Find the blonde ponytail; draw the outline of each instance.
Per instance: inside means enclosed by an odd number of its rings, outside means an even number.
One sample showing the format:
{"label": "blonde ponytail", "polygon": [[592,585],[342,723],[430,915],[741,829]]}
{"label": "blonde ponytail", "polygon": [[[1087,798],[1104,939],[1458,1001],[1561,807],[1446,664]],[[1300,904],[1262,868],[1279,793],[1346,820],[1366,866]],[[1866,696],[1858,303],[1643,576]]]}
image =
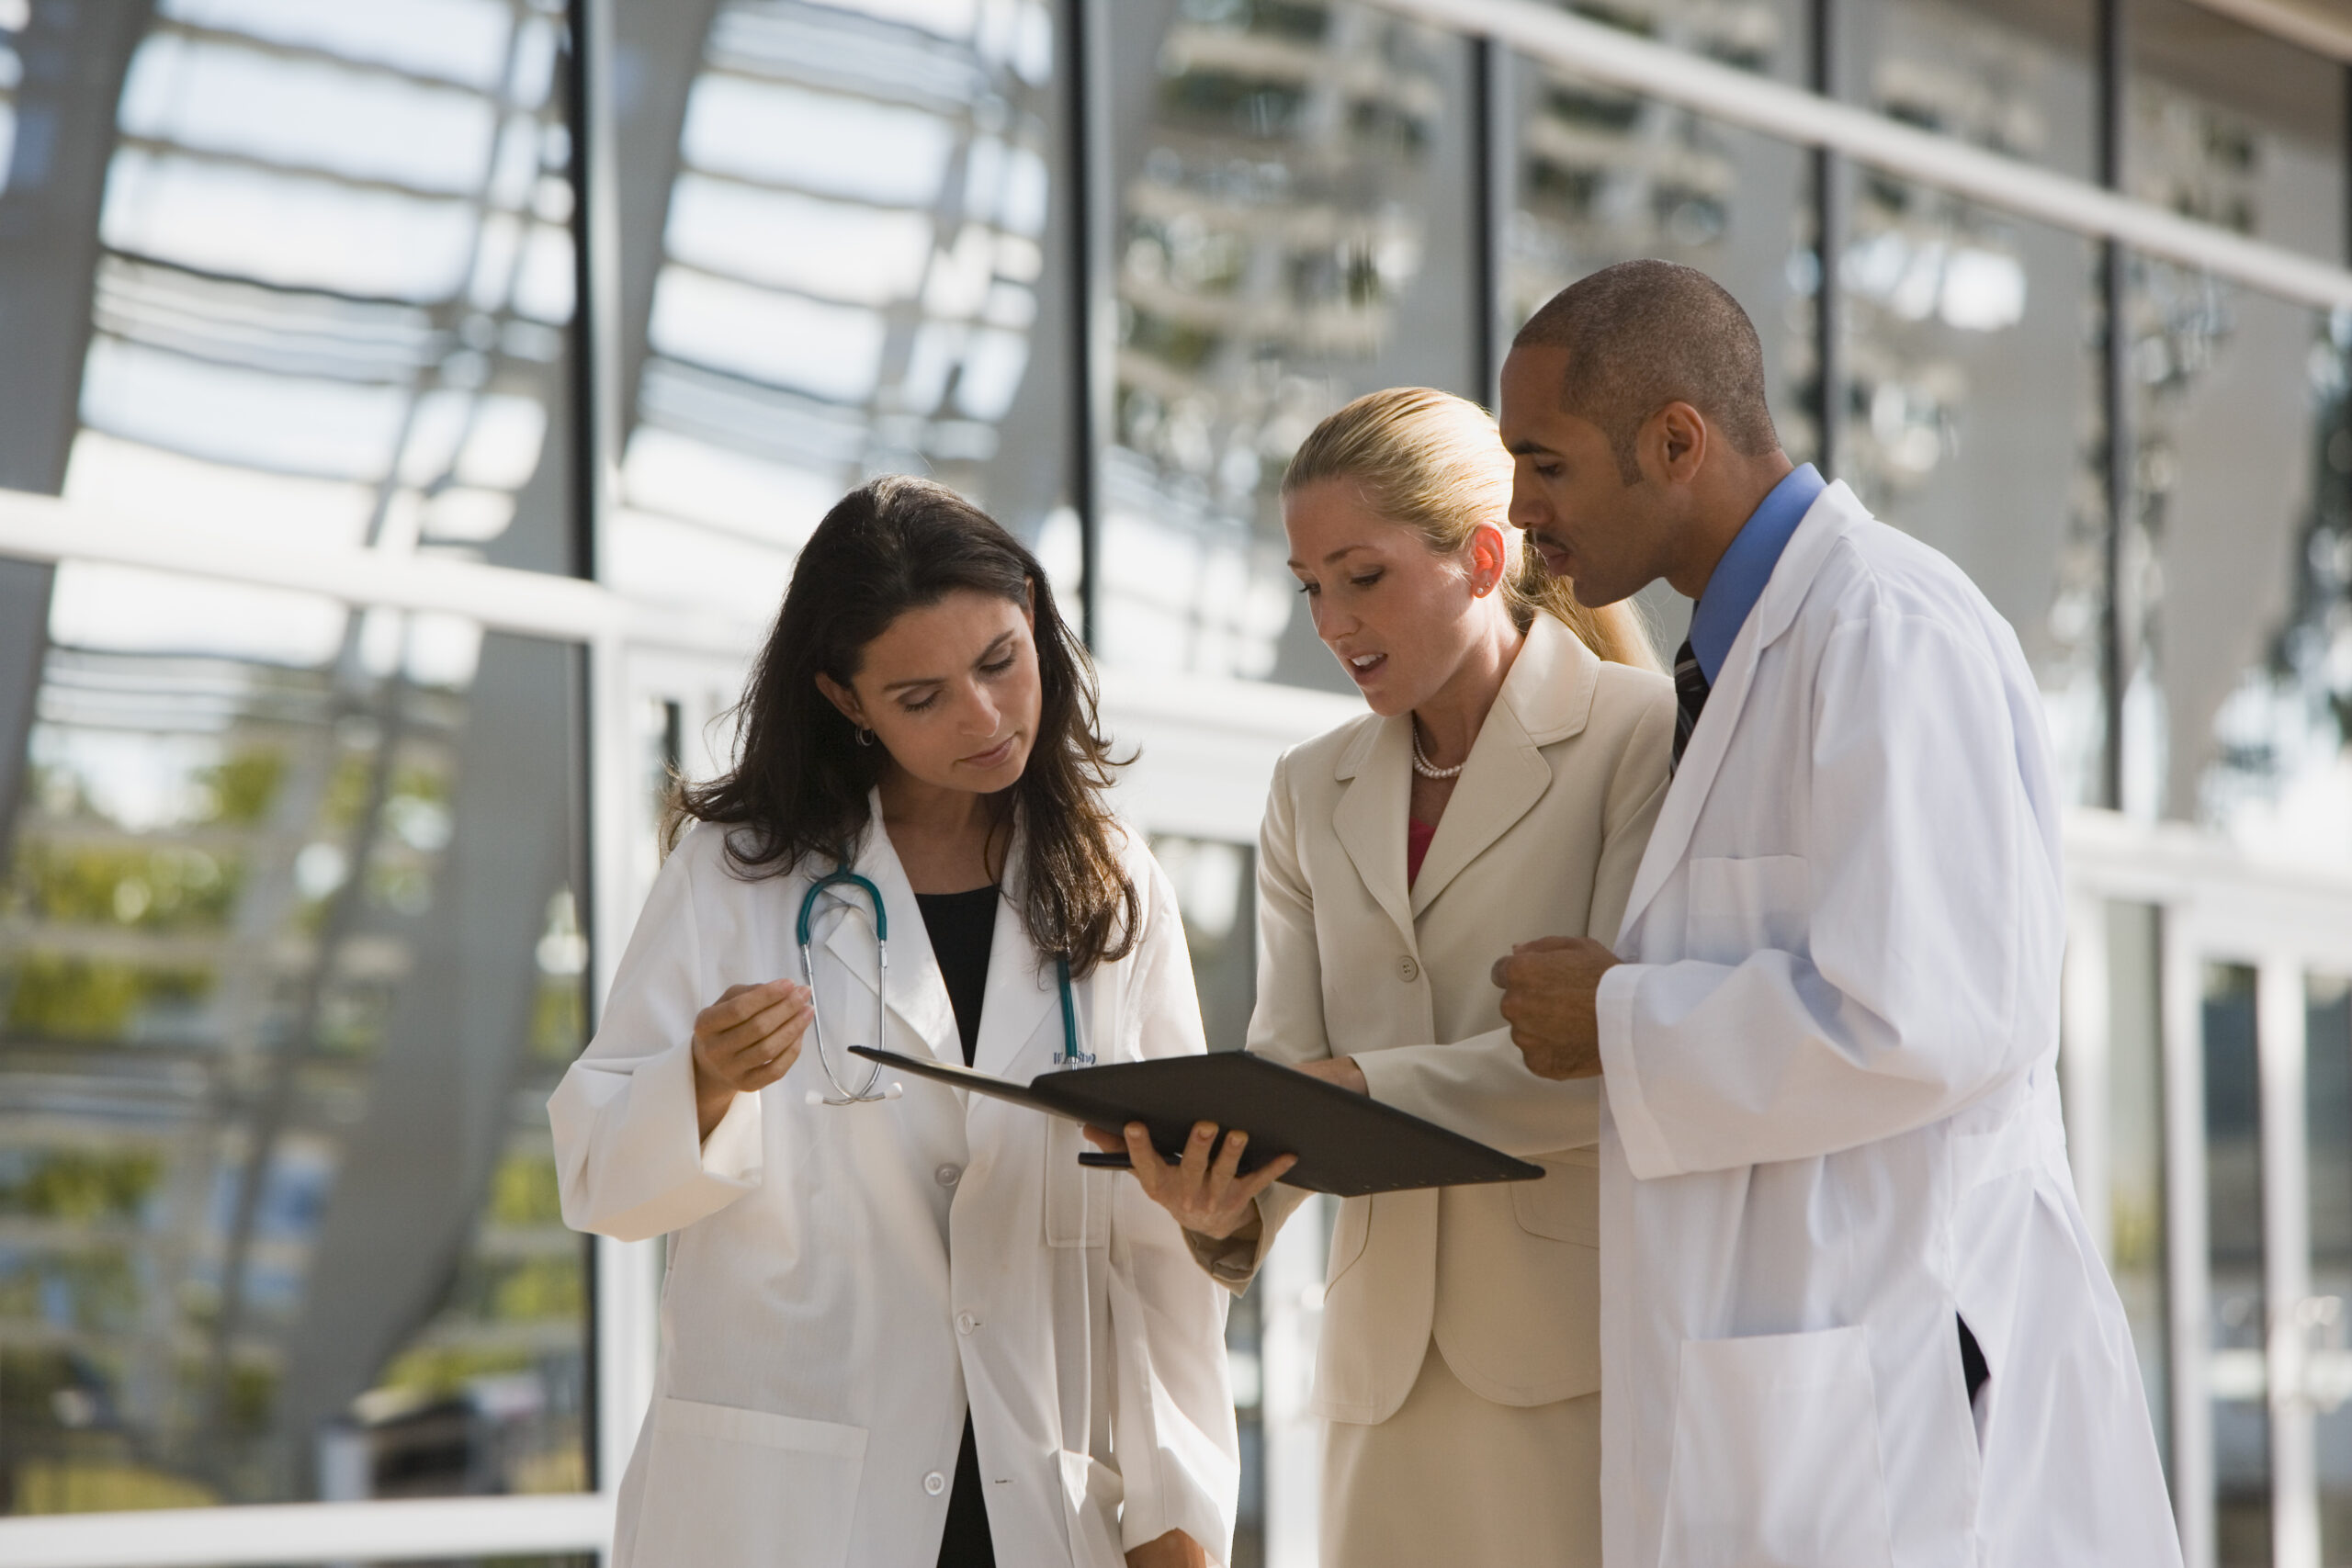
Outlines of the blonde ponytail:
{"label": "blonde ponytail", "polygon": [[1293,457],[1282,483],[1284,495],[1326,479],[1350,480],[1374,513],[1418,532],[1431,553],[1451,557],[1464,551],[1481,525],[1500,529],[1510,558],[1503,590],[1514,623],[1524,633],[1539,612],[1563,623],[1600,659],[1656,671],[1663,671],[1639,607],[1630,599],[1595,611],[1577,602],[1567,580],[1553,577],[1508,519],[1514,468],[1489,414],[1468,400],[1430,388],[1399,388],[1366,394],[1323,420]]}

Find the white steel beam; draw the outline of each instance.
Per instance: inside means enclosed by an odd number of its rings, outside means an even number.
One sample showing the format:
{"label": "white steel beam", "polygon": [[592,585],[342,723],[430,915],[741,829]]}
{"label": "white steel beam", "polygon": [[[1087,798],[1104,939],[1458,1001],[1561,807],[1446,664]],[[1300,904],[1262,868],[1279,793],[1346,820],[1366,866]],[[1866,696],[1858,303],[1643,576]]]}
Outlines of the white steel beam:
{"label": "white steel beam", "polygon": [[486,565],[457,558],[345,547],[304,547],[183,529],[101,512],[61,498],[0,488],[0,556],[55,562],[85,561],[322,594],[352,604],[448,614],[474,620],[490,630],[587,643],[611,636],[633,644],[739,658],[759,639],[760,628],[731,624],[708,613],[670,615],[589,581],[547,573]]}
{"label": "white steel beam", "polygon": [[2090,238],[2113,240],[2141,254],[2206,271],[2315,309],[2352,308],[2352,271],[2188,219],[2074,177],[1894,121],[1888,118],[1526,0],[1374,0],[1385,8],[1450,30],[1480,35],[1596,82],[1655,97],[1801,145],[1832,151],[1880,170],[1950,191]]}
{"label": "white steel beam", "polygon": [[250,1506],[0,1518],[0,1561],[14,1568],[226,1568],[230,1565],[302,1564],[327,1562],[404,1562],[600,1552],[611,1538],[612,1500],[602,1495]]}
{"label": "white steel beam", "polygon": [[2340,62],[2352,63],[2352,13],[2338,0],[2331,5],[2328,0],[2192,0],[2204,8],[2300,47]]}

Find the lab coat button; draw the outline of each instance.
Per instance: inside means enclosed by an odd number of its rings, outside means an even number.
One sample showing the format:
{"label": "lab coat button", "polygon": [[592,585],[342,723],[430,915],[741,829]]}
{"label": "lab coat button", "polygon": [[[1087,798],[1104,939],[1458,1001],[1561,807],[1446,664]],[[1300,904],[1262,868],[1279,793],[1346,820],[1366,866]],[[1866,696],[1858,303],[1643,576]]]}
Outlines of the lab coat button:
{"label": "lab coat button", "polygon": [[974,1332],[978,1325],[978,1321],[972,1314],[967,1312],[958,1314],[956,1320],[956,1325],[959,1334],[967,1336]]}
{"label": "lab coat button", "polygon": [[1415,981],[1419,977],[1419,968],[1415,959],[1408,954],[1398,958],[1396,966],[1396,971],[1400,980],[1408,983]]}
{"label": "lab coat button", "polygon": [[962,1173],[961,1168],[952,1163],[943,1163],[936,1168],[934,1176],[936,1183],[944,1188],[952,1188],[956,1185]]}
{"label": "lab coat button", "polygon": [[945,1479],[940,1472],[933,1472],[924,1476],[922,1482],[923,1488],[929,1495],[936,1496],[942,1494],[945,1488]]}

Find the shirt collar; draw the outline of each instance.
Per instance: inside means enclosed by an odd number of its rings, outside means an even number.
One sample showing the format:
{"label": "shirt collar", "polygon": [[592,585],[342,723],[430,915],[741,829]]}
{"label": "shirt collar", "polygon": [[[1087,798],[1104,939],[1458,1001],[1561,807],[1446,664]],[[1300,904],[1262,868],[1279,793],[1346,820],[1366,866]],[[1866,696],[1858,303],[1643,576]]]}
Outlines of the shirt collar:
{"label": "shirt collar", "polygon": [[1810,462],[1785,475],[1758,505],[1719,559],[1695,607],[1688,637],[1702,671],[1711,685],[1716,680],[1739,631],[1759,598],[1791,536],[1827,484]]}

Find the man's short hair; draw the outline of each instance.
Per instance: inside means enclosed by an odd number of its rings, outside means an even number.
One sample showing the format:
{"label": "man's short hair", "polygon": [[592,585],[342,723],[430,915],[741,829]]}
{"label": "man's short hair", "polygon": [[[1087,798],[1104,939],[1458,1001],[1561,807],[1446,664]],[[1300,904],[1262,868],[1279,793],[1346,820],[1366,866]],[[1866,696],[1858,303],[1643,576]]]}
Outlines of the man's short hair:
{"label": "man's short hair", "polygon": [[1626,484],[1640,479],[1636,439],[1644,422],[1671,401],[1688,402],[1736,450],[1748,457],[1766,457],[1780,448],[1768,402],[1760,340],[1748,315],[1724,287],[1693,267],[1644,258],[1602,268],[1554,295],[1517,333],[1512,347],[1564,348],[1570,354],[1562,386],[1562,409],[1597,426],[1607,437]]}

